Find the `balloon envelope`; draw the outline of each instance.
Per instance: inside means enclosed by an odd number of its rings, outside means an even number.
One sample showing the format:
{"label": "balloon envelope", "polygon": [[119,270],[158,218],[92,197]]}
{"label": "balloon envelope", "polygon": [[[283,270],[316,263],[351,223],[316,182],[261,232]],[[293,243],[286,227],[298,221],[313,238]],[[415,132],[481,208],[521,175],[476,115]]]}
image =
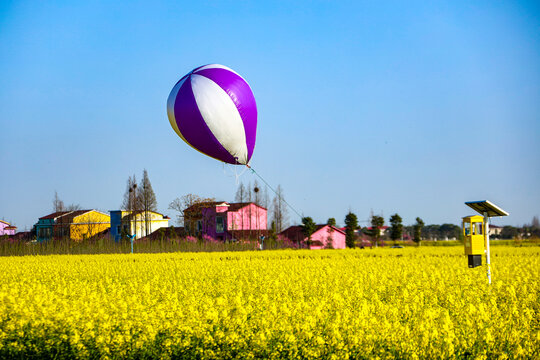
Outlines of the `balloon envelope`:
{"label": "balloon envelope", "polygon": [[248,164],[253,153],[256,138],[257,110],[254,96],[248,83],[238,74],[229,68],[219,64],[212,64],[197,68],[180,79],[172,89],[167,102],[167,110],[170,123],[174,130],[184,141],[197,150],[209,156],[227,163],[236,164]]}

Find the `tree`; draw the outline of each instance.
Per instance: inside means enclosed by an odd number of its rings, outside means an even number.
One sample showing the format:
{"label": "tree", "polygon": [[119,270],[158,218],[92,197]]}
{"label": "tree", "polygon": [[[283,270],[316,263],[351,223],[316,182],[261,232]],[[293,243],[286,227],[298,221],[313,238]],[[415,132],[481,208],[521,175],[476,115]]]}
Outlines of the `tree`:
{"label": "tree", "polygon": [[269,239],[270,239],[275,242],[277,239],[277,230],[276,225],[274,221],[272,221],[271,224],[269,231]]}
{"label": "tree", "polygon": [[538,217],[539,216],[533,216],[533,218],[531,222],[531,226],[530,227],[534,229],[539,229],[540,227],[540,221]]}
{"label": "tree", "polygon": [[135,192],[137,185],[136,178],[134,174],[133,176],[129,176],[127,181],[126,184],[126,188],[121,206],[121,209],[131,211],[135,210],[135,208],[139,208],[135,202],[135,198],[136,192]]}
{"label": "tree", "polygon": [[512,239],[518,235],[518,233],[519,233],[517,228],[512,226],[504,226],[501,232],[501,238],[504,239]]}
{"label": "tree", "polygon": [[[217,201],[213,198],[204,198],[194,194],[187,194],[179,198],[174,199],[169,205],[169,209],[171,209],[179,212],[177,220],[179,225],[183,225],[187,233],[191,235],[195,234],[195,227],[196,221],[201,220],[202,222],[202,209],[209,204]],[[185,210],[189,209],[189,211]]]}
{"label": "tree", "polygon": [[264,206],[262,204],[262,195],[261,190],[258,183],[256,179],[255,178],[252,189],[253,192],[252,201],[256,204],[260,206]]}
{"label": "tree", "polygon": [[263,189],[261,197],[261,206],[268,210],[270,205],[269,195],[268,194],[268,190],[266,186],[264,186]]}
{"label": "tree", "polygon": [[305,237],[307,237],[307,243],[308,249],[310,249],[312,244],[311,235],[316,231],[317,227],[315,223],[311,217],[303,217],[302,220],[302,231]]}
{"label": "tree", "polygon": [[178,225],[181,226],[184,224],[183,212],[185,208],[183,202],[181,198],[175,198],[174,200],[169,203],[168,209],[170,209],[178,212],[177,216],[177,220],[176,220]]}
{"label": "tree", "polygon": [[[255,180],[252,187],[251,186],[252,195],[251,200],[257,205],[261,207],[266,207],[262,204],[263,202],[263,195],[256,179]],[[259,229],[261,229],[259,210],[257,207],[255,211],[256,213],[256,222],[257,234],[257,238],[260,238],[260,233]],[[252,218],[251,215],[251,206],[250,209],[250,219]]]}
{"label": "tree", "polygon": [[53,201],[53,212],[59,212],[64,211],[64,205],[63,201],[59,198],[57,191],[55,191],[55,193]]}
{"label": "tree", "polygon": [[327,221],[328,228],[327,232],[328,232],[327,240],[325,246],[326,249],[333,249],[333,237],[332,235],[334,231],[334,227],[336,226],[336,222],[335,218],[329,218]]}
{"label": "tree", "polygon": [[147,170],[145,168],[143,171],[143,176],[139,185],[137,189],[137,203],[141,206],[139,210],[142,210],[143,219],[145,227],[145,236],[149,235],[152,231],[151,226],[151,218],[150,211],[157,211],[157,202],[156,197],[149,179]]}
{"label": "tree", "polygon": [[414,236],[414,242],[416,242],[419,246],[422,239],[422,230],[424,226],[424,223],[422,219],[418,217],[416,218],[416,222],[413,226]]}
{"label": "tree", "polygon": [[439,232],[440,226],[435,224],[429,224],[431,225],[426,225],[423,230],[423,235],[425,239],[426,237],[431,240],[435,240],[440,238],[440,234]]}
{"label": "tree", "polygon": [[127,210],[130,215],[122,219],[123,224],[122,229],[128,226],[129,230],[125,235],[134,235],[136,238],[137,232],[137,225],[135,211],[140,208],[139,199],[137,195],[137,184],[135,175],[128,177],[126,184],[126,188],[121,206],[121,210]]}
{"label": "tree", "polygon": [[530,229],[531,237],[540,237],[540,221],[538,217],[539,216],[533,216],[532,223],[531,221]]}
{"label": "tree", "polygon": [[246,195],[247,201],[245,202],[253,202],[254,196],[254,188],[251,183],[252,182],[249,182],[246,189],[247,197]]}
{"label": "tree", "polygon": [[81,206],[78,204],[73,203],[66,206],[64,211],[71,211],[82,210]]}
{"label": "tree", "polygon": [[396,213],[390,217],[390,222],[391,226],[390,235],[391,239],[395,242],[399,239],[401,239],[403,231],[402,218]]}
{"label": "tree", "polygon": [[[238,185],[237,191],[235,197],[235,201],[238,203],[245,203],[248,198],[248,192],[250,192],[250,188],[246,189],[246,188],[242,182]],[[240,222],[241,220],[241,228],[245,230],[244,223],[244,216],[242,216]]]}
{"label": "tree", "polygon": [[279,233],[284,230],[288,223],[288,215],[286,205],[284,198],[283,190],[279,184],[276,189],[276,194],[273,200],[272,205],[272,221],[274,221],[276,225],[277,232]]}
{"label": "tree", "polygon": [[59,212],[72,211],[81,210],[81,206],[78,204],[73,203],[69,205],[65,206],[63,201],[59,198],[57,191],[55,191],[55,195],[53,201],[53,212]]}
{"label": "tree", "polygon": [[235,197],[235,201],[239,203],[242,203],[246,201],[247,197],[247,192],[245,187],[243,183],[241,182],[238,186],[237,191]]}
{"label": "tree", "polygon": [[355,232],[358,228],[358,220],[357,216],[353,213],[349,211],[345,218],[346,236],[346,246],[350,248],[354,248],[355,246],[355,236],[356,238]]}
{"label": "tree", "polygon": [[442,240],[456,239],[460,238],[461,232],[461,227],[458,226],[454,224],[450,224],[447,223],[443,224],[439,227],[439,239]]}
{"label": "tree", "polygon": [[379,243],[381,236],[381,230],[384,225],[384,218],[381,216],[376,215],[372,215],[371,220],[371,224],[372,230],[371,228],[373,239],[374,237],[376,248],[379,244]]}

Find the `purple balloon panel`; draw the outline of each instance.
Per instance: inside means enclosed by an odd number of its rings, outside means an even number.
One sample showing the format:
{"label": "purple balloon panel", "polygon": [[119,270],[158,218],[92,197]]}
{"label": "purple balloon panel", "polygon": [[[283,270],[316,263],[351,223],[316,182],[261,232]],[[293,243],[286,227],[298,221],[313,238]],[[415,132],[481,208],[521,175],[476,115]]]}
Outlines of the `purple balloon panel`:
{"label": "purple balloon panel", "polygon": [[177,127],[189,144],[201,152],[207,155],[222,161],[233,164],[237,163],[233,156],[222,146],[209,129],[201,115],[196,103],[191,87],[191,80],[188,78],[181,87],[176,98],[174,106],[174,111]]}
{"label": "purple balloon panel", "polygon": [[257,110],[254,96],[250,87],[244,79],[233,72],[220,68],[211,68],[202,70],[195,72],[199,75],[202,75],[212,80],[220,86],[230,97],[234,103],[242,119],[244,126],[248,151],[248,159],[250,159],[253,153],[256,139],[257,117]]}

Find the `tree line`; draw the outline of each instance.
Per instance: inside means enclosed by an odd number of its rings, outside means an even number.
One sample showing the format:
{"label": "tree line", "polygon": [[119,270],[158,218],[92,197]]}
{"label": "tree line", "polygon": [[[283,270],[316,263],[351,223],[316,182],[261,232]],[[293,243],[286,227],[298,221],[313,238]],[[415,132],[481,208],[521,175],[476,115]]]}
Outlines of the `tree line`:
{"label": "tree line", "polygon": [[[357,215],[349,211],[344,219],[347,247],[355,247],[358,240],[368,237],[374,246],[379,246],[383,240],[411,240],[418,243],[423,240],[441,240],[462,239],[462,228],[454,224],[445,223],[440,225],[436,224],[425,225],[424,221],[418,216],[412,225],[403,225],[401,216],[396,213],[389,217],[389,230],[385,231],[385,218],[381,215],[371,214],[368,222],[370,226],[360,227]],[[268,210],[269,220],[269,237],[274,238],[289,226],[289,214],[282,185],[278,185],[271,199],[266,186],[260,186],[256,179],[252,182],[239,183],[233,200],[238,203],[254,203]],[[137,182],[135,175],[129,176],[127,182],[121,206],[124,210],[143,213],[147,234],[150,220],[149,212],[157,210],[157,201],[146,169],[144,169],[141,181]],[[168,208],[177,212],[176,220],[178,225],[187,226],[184,211],[189,208],[199,211],[207,204],[217,200],[213,197],[205,197],[194,194],[186,194],[171,201]],[[493,234],[492,238],[510,239],[515,238],[540,237],[540,221],[535,215],[530,224],[526,224],[521,227],[504,226],[499,234]],[[81,210],[80,204],[71,204],[66,206],[55,191],[53,202],[53,212]],[[311,217],[302,217],[302,223],[303,231],[309,241],[311,235],[315,230],[315,223]],[[327,224],[336,226],[336,218],[329,218]]]}
{"label": "tree line", "polygon": [[[358,240],[362,240],[364,235],[371,239],[371,244],[377,247],[381,244],[381,241],[389,238],[395,242],[399,240],[403,240],[405,233],[409,239],[411,239],[418,244],[423,238],[424,221],[419,217],[416,218],[416,223],[409,227],[404,227],[401,216],[397,213],[390,216],[389,220],[390,224],[389,232],[383,231],[385,223],[384,217],[379,215],[371,214],[369,227],[362,227],[358,225],[358,217],[350,211],[345,218],[346,247],[355,248]],[[360,246],[365,246],[361,241]]]}

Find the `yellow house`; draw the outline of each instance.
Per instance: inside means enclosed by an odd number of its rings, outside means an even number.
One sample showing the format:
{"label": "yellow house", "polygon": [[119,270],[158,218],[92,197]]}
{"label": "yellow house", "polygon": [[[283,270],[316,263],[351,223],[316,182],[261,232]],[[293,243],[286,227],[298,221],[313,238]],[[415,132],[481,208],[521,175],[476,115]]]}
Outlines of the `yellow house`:
{"label": "yellow house", "polygon": [[128,235],[133,236],[137,239],[144,237],[161,228],[169,226],[169,217],[154,211],[146,211],[140,210],[134,211],[118,210],[110,211],[111,217],[111,225],[110,236],[116,241],[120,240],[123,236]]}
{"label": "yellow house", "polygon": [[57,218],[54,227],[54,234],[58,237],[68,237],[74,240],[81,241],[92,237],[110,228],[110,217],[109,215],[96,210],[75,210],[67,213]]}

